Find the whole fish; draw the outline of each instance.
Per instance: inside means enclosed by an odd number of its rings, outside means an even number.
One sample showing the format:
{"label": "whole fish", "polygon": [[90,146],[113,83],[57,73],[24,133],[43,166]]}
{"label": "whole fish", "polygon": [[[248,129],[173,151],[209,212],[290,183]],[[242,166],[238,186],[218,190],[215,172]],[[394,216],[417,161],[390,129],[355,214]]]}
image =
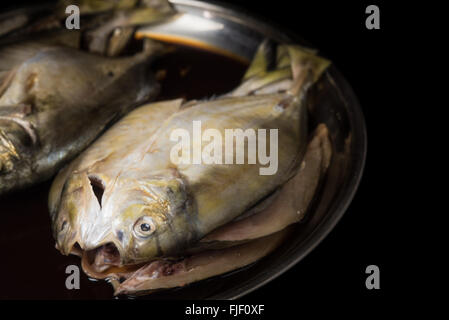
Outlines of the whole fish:
{"label": "whole fish", "polygon": [[0,70],[4,70],[0,86],[0,194],[47,179],[59,170],[63,164],[71,159],[90,144],[107,126],[138,105],[155,96],[159,87],[146,67],[154,53],[150,46],[134,56],[121,58],[108,58],[84,52],[71,48],[33,45],[0,51]]}
{"label": "whole fish", "polygon": [[179,287],[201,280],[246,266],[262,258],[276,248],[289,232],[288,226],[302,220],[316,196],[317,190],[323,181],[331,161],[332,153],[331,143],[327,128],[324,124],[320,124],[313,134],[298,172],[278,190],[266,199],[235,220],[211,232],[179,259],[156,259],[140,266],[128,266],[120,268],[104,268],[104,263],[115,256],[109,254],[105,249],[96,254],[94,260],[82,259],[82,268],[90,277],[99,279],[108,278],[114,287],[114,294],[147,294],[160,289]]}
{"label": "whole fish", "polygon": [[[314,52],[295,45],[270,46],[268,42],[264,42],[259,49],[240,86],[228,94],[212,100],[183,102],[178,100],[154,103],[135,110],[115,125],[59,174],[53,184],[49,198],[49,205],[57,247],[64,254],[83,251],[85,258],[101,267],[136,265],[147,262],[157,257],[173,256],[181,253],[215,229],[232,221],[293,176],[301,163],[307,143],[307,124],[306,93],[310,86],[316,81],[329,65],[328,61],[317,56]],[[226,128],[256,129],[278,129],[278,141],[267,141],[269,149],[278,148],[277,171],[271,175],[260,175],[261,163],[251,164],[247,161],[242,164],[174,164],[170,157],[176,144],[171,138],[172,131],[183,129],[193,135],[192,125],[193,121],[201,121],[203,129],[216,129],[224,135]],[[232,149],[228,156],[234,156]]]}

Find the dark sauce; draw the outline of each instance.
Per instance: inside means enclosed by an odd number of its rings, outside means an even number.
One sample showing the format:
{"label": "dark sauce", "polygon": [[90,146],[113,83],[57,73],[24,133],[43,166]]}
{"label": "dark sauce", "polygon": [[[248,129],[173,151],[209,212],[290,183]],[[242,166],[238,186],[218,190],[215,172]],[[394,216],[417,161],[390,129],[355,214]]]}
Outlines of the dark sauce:
{"label": "dark sauce", "polygon": [[161,86],[161,91],[157,100],[161,100],[183,98],[187,100],[211,98],[215,96],[229,92],[239,84],[244,73],[249,65],[242,62],[214,53],[197,49],[181,46],[174,51],[163,56],[154,63],[152,67],[157,77],[163,79],[158,79]]}
{"label": "dark sauce", "polygon": [[[64,256],[54,248],[55,242],[51,233],[50,221],[47,205],[48,192],[51,185],[51,180],[25,190],[4,196],[0,198],[0,217],[1,221],[0,244],[0,273],[2,277],[0,295],[0,299],[113,299],[113,290],[111,285],[104,281],[90,281],[81,269],[80,260],[77,256]],[[224,56],[202,50],[185,47],[179,47],[174,51],[169,53],[155,61],[152,66],[153,71],[157,74],[161,84],[161,92],[157,100],[173,99],[182,97],[188,100],[208,98],[228,92],[238,85],[246,69],[246,64]],[[80,290],[67,290],[65,283],[67,278],[66,269],[70,265],[77,265],[80,270]]]}

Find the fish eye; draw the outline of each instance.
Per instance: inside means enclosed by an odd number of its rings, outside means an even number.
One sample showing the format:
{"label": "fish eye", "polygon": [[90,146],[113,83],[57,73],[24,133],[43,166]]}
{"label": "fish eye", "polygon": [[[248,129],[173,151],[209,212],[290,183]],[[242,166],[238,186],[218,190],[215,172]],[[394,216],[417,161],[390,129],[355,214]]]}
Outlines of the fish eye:
{"label": "fish eye", "polygon": [[135,235],[140,238],[146,238],[150,236],[155,230],[155,226],[151,218],[147,216],[146,216],[139,218],[136,222],[133,229]]}

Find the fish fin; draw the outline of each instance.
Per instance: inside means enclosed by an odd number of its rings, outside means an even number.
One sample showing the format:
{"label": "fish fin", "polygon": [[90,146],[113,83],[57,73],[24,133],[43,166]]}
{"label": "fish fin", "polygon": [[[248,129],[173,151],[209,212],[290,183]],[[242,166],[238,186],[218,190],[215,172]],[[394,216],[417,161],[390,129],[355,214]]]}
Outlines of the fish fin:
{"label": "fish fin", "polygon": [[276,45],[271,41],[265,39],[261,44],[256,52],[252,61],[248,69],[243,78],[241,85],[235,89],[229,94],[232,96],[243,96],[253,94],[268,94],[289,91],[296,96],[303,88],[307,89],[309,85],[315,83],[331,62],[316,55],[317,51],[296,45]]}
{"label": "fish fin", "polygon": [[111,18],[103,24],[87,33],[87,37],[91,39],[89,45],[89,51],[101,54],[105,54],[107,52],[111,38],[111,34],[116,30],[120,30],[123,28],[159,23],[177,14],[172,5],[166,0],[154,0],[152,1],[145,1],[136,7],[132,7],[114,12]]}
{"label": "fish fin", "polygon": [[245,74],[240,85],[229,94],[232,96],[244,96],[252,94],[268,85],[291,77],[291,69],[287,66],[283,66],[278,69],[276,58],[276,46],[273,41],[265,40],[259,46],[250,65]]}
{"label": "fish fin", "polygon": [[199,102],[196,100],[193,100],[189,101],[185,103],[180,106],[180,110],[186,109],[193,106],[197,104]]}
{"label": "fish fin", "polygon": [[273,51],[275,50],[273,47],[273,42],[267,39],[266,38],[259,46],[254,56],[252,61],[245,74],[242,80],[243,82],[255,76],[264,75],[268,70],[271,61],[273,56]]}
{"label": "fish fin", "polygon": [[319,79],[322,73],[328,68],[331,63],[330,61],[317,55],[316,51],[297,45],[287,45],[286,48],[290,57],[293,80],[293,84],[289,90],[293,95],[297,95],[306,90]]}

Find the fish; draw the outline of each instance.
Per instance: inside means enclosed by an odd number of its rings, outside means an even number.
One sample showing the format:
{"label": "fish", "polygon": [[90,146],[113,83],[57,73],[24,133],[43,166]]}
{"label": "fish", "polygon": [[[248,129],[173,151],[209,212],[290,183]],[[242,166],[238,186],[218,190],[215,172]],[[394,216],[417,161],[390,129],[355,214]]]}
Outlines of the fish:
{"label": "fish", "polygon": [[[275,44],[266,40],[261,44],[240,85],[229,93],[215,98],[196,101],[173,100],[147,104],[133,111],[112,127],[59,173],[52,185],[49,196],[49,209],[56,246],[63,254],[78,253],[83,257],[83,265],[95,263],[98,270],[142,265],[158,258],[178,256],[214,230],[231,222],[288,181],[298,170],[307,147],[307,92],[330,65],[330,61],[318,56],[315,51],[296,45]],[[276,172],[270,175],[260,175],[261,163],[251,164],[246,161],[242,164],[174,164],[170,156],[176,144],[170,137],[173,131],[181,128],[192,134],[192,122],[200,120],[204,129],[212,128],[224,133],[226,128],[278,129],[279,133],[277,142],[278,160]],[[265,141],[270,149],[276,147],[269,141]]]}
{"label": "fish", "polygon": [[246,213],[244,218],[233,221],[213,231],[200,241],[200,246],[195,246],[194,251],[190,250],[183,258],[178,260],[160,259],[153,260],[135,270],[129,269],[104,274],[94,271],[95,266],[84,264],[83,268],[93,277],[108,277],[114,288],[114,295],[136,295],[149,294],[160,290],[185,286],[191,283],[236,270],[249,265],[265,257],[277,248],[292,231],[291,225],[303,220],[318,193],[319,186],[323,183],[332,158],[332,146],[326,124],[319,124],[312,135],[300,168],[296,174],[277,191],[271,196],[259,204],[257,209]]}
{"label": "fish", "polygon": [[0,69],[3,73],[0,86],[0,195],[49,179],[67,162],[88,146],[98,135],[119,118],[137,106],[155,97],[159,90],[159,86],[147,66],[156,54],[150,45],[140,52],[132,56],[120,58],[108,58],[67,47],[40,45],[33,44],[0,51]]}
{"label": "fish", "polygon": [[89,277],[100,279],[108,278],[114,288],[114,295],[137,295],[150,294],[159,290],[186,286],[191,283],[195,282],[242,268],[262,259],[276,249],[292,231],[291,225],[302,221],[317,195],[318,190],[324,181],[326,174],[331,162],[333,151],[328,129],[325,124],[319,124],[312,135],[300,168],[296,174],[278,190],[239,218],[213,231],[201,240],[199,244],[190,249],[179,259],[156,259],[141,265],[118,268],[109,266],[105,268],[105,261],[111,263],[115,257],[113,249],[110,253],[104,249],[101,255],[97,253],[93,262],[86,258],[82,260],[82,267]]}

